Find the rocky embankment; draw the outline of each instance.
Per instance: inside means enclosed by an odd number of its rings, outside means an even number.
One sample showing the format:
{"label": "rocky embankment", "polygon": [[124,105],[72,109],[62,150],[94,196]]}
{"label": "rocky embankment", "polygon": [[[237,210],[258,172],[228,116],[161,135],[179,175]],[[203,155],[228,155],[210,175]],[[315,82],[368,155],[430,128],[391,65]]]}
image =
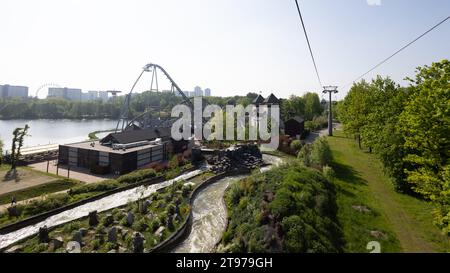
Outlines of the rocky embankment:
{"label": "rocky embankment", "polygon": [[221,173],[227,171],[239,169],[254,169],[259,167],[263,165],[262,155],[258,147],[252,144],[246,145],[239,145],[231,147],[225,150],[221,150],[216,152],[216,154],[207,160],[208,164],[211,165],[211,170],[215,173]]}

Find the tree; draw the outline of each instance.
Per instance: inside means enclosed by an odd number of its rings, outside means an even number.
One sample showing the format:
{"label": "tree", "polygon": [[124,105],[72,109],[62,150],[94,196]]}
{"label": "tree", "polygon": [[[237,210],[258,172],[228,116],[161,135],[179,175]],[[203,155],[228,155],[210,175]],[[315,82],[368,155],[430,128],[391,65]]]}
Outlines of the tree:
{"label": "tree", "polygon": [[16,128],[13,132],[13,136],[11,152],[10,158],[11,164],[11,170],[16,170],[17,163],[21,154],[20,152],[23,145],[24,138],[27,134],[29,128],[30,127],[26,124],[24,128]]}
{"label": "tree", "polygon": [[342,103],[342,107],[339,109],[341,110],[339,114],[341,119],[344,124],[344,130],[348,133],[353,135],[357,138],[359,147],[361,148],[361,135],[363,126],[366,124],[367,120],[366,118],[369,110],[367,97],[368,97],[370,86],[366,81],[362,80],[362,81],[353,85]]}
{"label": "tree", "polygon": [[310,120],[311,120],[316,116],[318,116],[322,114],[323,109],[320,103],[320,101],[319,96],[315,93],[314,93],[309,92],[305,94],[303,98],[304,98],[305,119]]}
{"label": "tree", "polygon": [[415,80],[410,79],[414,92],[400,117],[400,127],[405,139],[405,147],[409,151],[403,160],[411,166],[406,170],[408,182],[412,184],[414,190],[428,198],[439,206],[439,223],[444,230],[450,234],[450,118],[450,63],[447,59],[429,66],[418,68]]}
{"label": "tree", "polygon": [[301,117],[305,115],[305,102],[304,98],[292,95],[288,98],[290,99],[283,100],[281,104],[281,113],[284,120],[287,120],[296,116],[301,116]]}
{"label": "tree", "polygon": [[4,144],[2,140],[0,138],[0,165],[2,164],[3,160],[3,150]]}

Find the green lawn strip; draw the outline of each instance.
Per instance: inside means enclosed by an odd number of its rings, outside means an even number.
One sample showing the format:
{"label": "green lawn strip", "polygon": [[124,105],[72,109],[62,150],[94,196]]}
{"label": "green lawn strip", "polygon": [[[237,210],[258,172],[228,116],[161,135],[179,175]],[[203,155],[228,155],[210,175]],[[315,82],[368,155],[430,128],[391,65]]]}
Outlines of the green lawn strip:
{"label": "green lawn strip", "polygon": [[[398,252],[402,250],[397,239],[379,205],[379,201],[375,198],[366,182],[357,173],[352,167],[346,164],[347,158],[353,156],[354,151],[348,148],[343,139],[335,138],[328,138],[333,154],[333,167],[336,173],[336,178],[334,182],[336,186],[338,210],[338,219],[342,227],[346,243],[344,248],[345,252],[370,252],[365,248],[370,241],[376,241],[376,239],[370,235],[370,231],[375,230],[381,231],[387,235],[387,240],[380,240],[381,248],[381,252]],[[360,213],[351,206],[365,206],[372,211],[369,213]]]}
{"label": "green lawn strip", "polygon": [[[425,252],[442,251],[449,251],[449,242],[447,237],[442,235],[437,227],[433,226],[433,206],[427,202],[408,195],[395,192],[390,180],[383,172],[381,164],[375,155],[359,150],[356,144],[350,139],[344,137],[342,133],[338,131],[333,138],[328,138],[333,152],[335,169],[338,177],[336,181],[338,192],[339,217],[347,240],[347,251],[360,251],[365,248],[366,241],[361,243],[361,239],[368,240],[374,240],[374,238],[367,234],[367,230],[379,230],[391,235],[387,241],[381,241],[383,252],[399,251],[421,251]],[[353,209],[351,205],[365,205],[375,213],[363,214]]]}
{"label": "green lawn strip", "polygon": [[14,196],[17,202],[48,194],[65,190],[69,189],[79,184],[80,183],[73,180],[67,179],[60,179],[43,184],[11,192],[0,195],[0,204],[6,204],[11,202],[11,198]]}

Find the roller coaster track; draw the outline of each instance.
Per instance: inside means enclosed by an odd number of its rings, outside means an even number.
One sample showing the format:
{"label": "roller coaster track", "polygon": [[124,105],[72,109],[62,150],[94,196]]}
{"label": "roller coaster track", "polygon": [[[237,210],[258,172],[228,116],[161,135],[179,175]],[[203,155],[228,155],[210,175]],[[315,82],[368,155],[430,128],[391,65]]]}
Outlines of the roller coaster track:
{"label": "roller coaster track", "polygon": [[[116,128],[116,132],[122,131],[132,124],[136,119],[129,121],[129,116],[130,104],[131,96],[135,87],[145,72],[153,72],[152,77],[152,87],[153,85],[153,78],[156,74],[156,70],[159,69],[167,78],[170,82],[172,86],[172,91],[180,94],[183,99],[184,103],[186,103],[191,109],[193,112],[194,107],[192,102],[190,100],[172,78],[166,71],[166,70],[159,65],[150,63],[143,67],[142,71],[134,83],[130,91],[126,96],[121,111],[120,117],[117,124]],[[146,112],[138,117],[145,117]]]}

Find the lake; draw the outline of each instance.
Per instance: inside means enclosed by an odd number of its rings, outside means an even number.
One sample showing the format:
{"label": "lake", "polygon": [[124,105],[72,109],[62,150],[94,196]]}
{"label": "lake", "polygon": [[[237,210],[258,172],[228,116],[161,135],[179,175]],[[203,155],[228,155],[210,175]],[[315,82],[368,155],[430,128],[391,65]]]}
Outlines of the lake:
{"label": "lake", "polygon": [[[30,136],[25,137],[24,143],[23,147],[27,147],[48,144],[64,144],[82,141],[88,139],[88,134],[94,131],[115,129],[118,120],[101,119],[93,120],[74,120],[62,119],[58,120],[40,119],[36,120],[0,120],[0,138],[4,144],[4,151],[11,149],[12,134],[13,130],[18,127],[24,127],[26,123],[30,126],[28,133]],[[105,135],[105,133],[96,136],[100,136]]]}

